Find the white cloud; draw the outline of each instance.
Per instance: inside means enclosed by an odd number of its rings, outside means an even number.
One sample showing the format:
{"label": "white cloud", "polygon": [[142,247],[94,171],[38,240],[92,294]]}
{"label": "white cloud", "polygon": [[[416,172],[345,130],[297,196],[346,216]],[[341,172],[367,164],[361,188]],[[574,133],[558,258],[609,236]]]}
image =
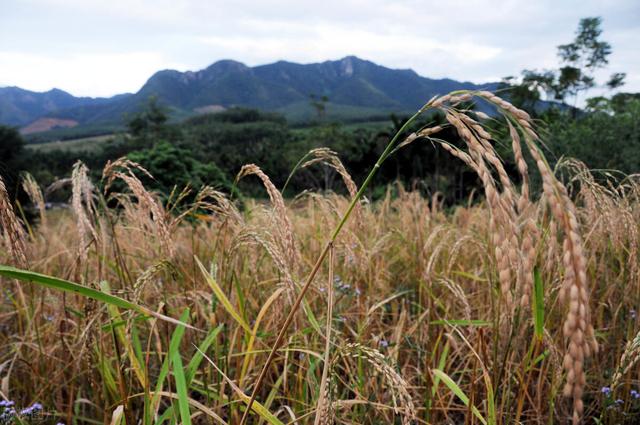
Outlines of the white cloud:
{"label": "white cloud", "polygon": [[15,85],[35,91],[45,91],[55,87],[62,88],[77,96],[109,96],[117,93],[137,91],[152,73],[166,67],[185,69],[182,65],[168,61],[161,54],[153,52],[98,53],[53,56],[5,51],[0,51],[0,85]]}
{"label": "white cloud", "polygon": [[407,52],[411,52],[411,56],[434,57],[434,63],[438,57],[447,56],[458,62],[471,63],[492,60],[502,51],[499,47],[464,41],[451,41],[445,42],[426,37],[418,38],[399,33],[383,34],[364,30],[336,28],[324,25],[319,25],[305,30],[294,39],[283,39],[276,34],[257,37],[245,36],[216,36],[198,37],[199,41],[213,47],[219,51],[234,52],[241,57],[250,57],[253,64],[272,60],[279,57],[306,62],[333,59],[352,54],[368,59],[385,61],[391,58],[396,60],[407,56]]}
{"label": "white cloud", "polygon": [[609,72],[624,71],[629,74],[626,90],[640,90],[640,57],[637,53],[637,41],[640,37],[640,3],[636,0],[619,0],[613,3],[596,0],[492,0],[324,0],[320,2],[297,0],[235,0],[231,2],[219,0],[0,0],[0,84],[13,84],[38,89],[56,86],[78,93],[98,95],[137,90],[154,71],[165,68],[200,69],[221,58],[234,59],[252,65],[268,63],[282,59],[306,63],[334,59],[353,54],[392,68],[411,68],[423,76],[484,82],[519,73],[523,69],[549,68],[557,66],[556,45],[571,41],[579,19],[588,16],[604,16],[603,38],[614,45]]}

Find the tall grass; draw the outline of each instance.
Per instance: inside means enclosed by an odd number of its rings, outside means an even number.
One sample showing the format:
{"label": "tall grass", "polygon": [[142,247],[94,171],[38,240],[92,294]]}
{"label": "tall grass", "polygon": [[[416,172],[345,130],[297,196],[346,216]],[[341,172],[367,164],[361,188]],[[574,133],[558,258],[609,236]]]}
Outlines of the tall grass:
{"label": "tall grass", "polygon": [[[542,154],[540,141],[527,114],[488,92],[458,92],[430,100],[421,111],[441,109],[466,145],[462,150],[436,137],[442,127],[412,128],[412,119],[388,145],[366,180],[358,187],[333,151],[313,150],[298,166],[329,166],[341,175],[351,197],[305,192],[288,203],[258,165],[245,166],[237,178],[259,177],[270,197],[269,205],[248,200],[241,210],[223,194],[205,186],[187,204],[185,191],[164,202],[143,187],[144,168],[124,159],[106,165],[103,186],[125,188],[120,191],[97,192],[82,163],[73,168],[71,211],[44,211],[38,184],[28,176],[24,185],[42,219],[26,233],[0,185],[4,250],[0,254],[3,300],[0,306],[0,397],[22,408],[38,402],[53,423],[267,423],[271,424],[390,423],[544,423],[589,420],[635,423],[640,417],[640,388],[636,387],[638,325],[635,310],[639,306],[638,229],[640,184],[632,177],[602,186],[581,163],[568,160],[552,171]],[[377,203],[362,202],[369,181],[387,157],[408,143],[432,143],[475,170],[484,188],[484,201],[444,211],[438,202],[400,188]],[[500,118],[508,134],[519,178],[513,182],[482,122]],[[496,107],[498,118],[455,108],[479,96]],[[543,182],[542,196],[533,199],[529,182],[534,169]],[[17,420],[28,421],[28,411]]]}

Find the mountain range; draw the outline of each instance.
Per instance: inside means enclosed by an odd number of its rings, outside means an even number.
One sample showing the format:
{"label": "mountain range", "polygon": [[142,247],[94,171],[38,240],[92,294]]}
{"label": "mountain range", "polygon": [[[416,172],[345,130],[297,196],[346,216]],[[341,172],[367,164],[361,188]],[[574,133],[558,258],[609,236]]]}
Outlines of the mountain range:
{"label": "mountain range", "polygon": [[59,127],[109,125],[123,125],[126,119],[144,107],[150,97],[156,97],[160,104],[168,107],[173,117],[179,118],[205,112],[213,112],[235,106],[248,107],[280,112],[293,121],[312,120],[317,112],[310,98],[321,99],[324,95],[326,115],[331,118],[360,119],[387,114],[414,111],[435,95],[459,89],[496,89],[496,82],[480,85],[448,79],[432,79],[421,76],[409,69],[392,69],[352,56],[338,60],[309,64],[303,64],[281,61],[266,65],[250,67],[234,60],[221,60],[200,71],[161,70],[155,73],[138,92],[117,95],[110,98],[75,97],[59,89],[38,93],[15,87],[0,87],[0,123],[20,127],[24,133],[33,133]]}

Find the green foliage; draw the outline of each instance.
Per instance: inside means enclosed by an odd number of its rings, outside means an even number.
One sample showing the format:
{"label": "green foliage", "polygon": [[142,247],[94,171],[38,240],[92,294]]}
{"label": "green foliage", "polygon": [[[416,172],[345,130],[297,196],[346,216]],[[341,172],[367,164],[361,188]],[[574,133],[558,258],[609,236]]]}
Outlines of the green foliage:
{"label": "green foliage", "polygon": [[322,120],[326,114],[326,105],[330,99],[325,95],[318,97],[311,93],[310,98],[310,105],[315,109],[317,116],[318,120]]}
{"label": "green foliage", "polygon": [[20,164],[21,154],[23,153],[24,141],[18,131],[14,128],[0,125],[0,175],[3,179],[11,195],[15,187],[17,176],[22,164]]}
{"label": "green foliage", "polygon": [[[597,85],[595,78],[595,71],[608,65],[608,57],[612,52],[611,45],[607,42],[600,39],[602,32],[601,25],[603,20],[599,17],[588,17],[580,20],[575,38],[571,43],[558,46],[558,55],[561,61],[561,66],[555,70],[524,70],[520,79],[513,77],[504,78],[501,89],[509,89],[514,104],[534,113],[541,93],[546,93],[548,97],[563,102],[570,98],[577,99],[579,93],[587,91]],[[623,85],[626,74],[619,72],[612,74],[604,86],[610,89],[614,89]],[[591,106],[595,106],[599,101],[593,101]]]}
{"label": "green foliage", "polygon": [[267,122],[277,123],[282,125],[286,125],[286,120],[282,115],[275,113],[261,111],[256,109],[240,108],[233,108],[220,112],[200,115],[189,119],[185,122],[185,126],[211,125],[213,123],[232,123],[237,124],[244,123]]}
{"label": "green foliage", "polygon": [[223,172],[213,163],[204,163],[195,158],[194,151],[177,147],[162,140],[151,148],[132,152],[127,155],[129,159],[140,164],[154,176],[155,180],[149,182],[148,187],[166,194],[170,193],[174,187],[181,188],[188,186],[199,188],[205,185],[211,185],[223,190],[230,190],[230,184]]}
{"label": "green foliage", "polygon": [[633,113],[635,109],[637,114],[637,105],[640,101],[640,93],[618,93],[611,98],[611,108],[613,112],[617,114],[627,112]]}
{"label": "green foliage", "polygon": [[607,58],[611,53],[611,47],[609,43],[599,40],[602,31],[600,27],[602,22],[601,17],[589,17],[581,19],[573,42],[568,44],[558,46],[558,54],[564,62],[572,64],[582,63],[585,68],[592,70],[603,66],[609,62]]}
{"label": "green foliage", "polygon": [[631,96],[616,97],[615,107],[618,113],[594,112],[571,120],[562,115],[547,118],[547,141],[549,149],[556,155],[561,155],[577,158],[585,162],[589,168],[606,169],[615,169],[627,174],[636,173],[640,170],[640,100],[630,100]]}
{"label": "green foliage", "polygon": [[172,126],[167,125],[168,119],[168,111],[159,104],[157,98],[150,97],[147,106],[140,112],[134,115],[134,117],[128,122],[127,126],[129,133],[138,143],[138,145],[148,145],[158,140],[175,139],[178,135]]}
{"label": "green foliage", "polygon": [[[0,276],[7,277],[27,282],[32,282],[40,286],[60,291],[76,294],[84,297],[93,299],[105,304],[133,311],[144,316],[157,318],[174,324],[185,325],[180,321],[156,312],[145,307],[121,298],[114,296],[107,292],[94,289],[84,285],[58,278],[26,270],[19,269],[5,265],[0,265]],[[194,329],[192,326],[186,325],[187,327]]]}
{"label": "green foliage", "polygon": [[285,120],[281,117],[273,114],[259,112],[254,110],[234,109],[220,113],[205,115],[189,120],[180,126],[184,136],[182,146],[198,153],[198,157],[204,162],[215,162],[227,176],[231,179],[237,174],[243,165],[250,163],[258,164],[277,184],[283,184],[291,165],[296,162],[291,157],[292,152],[297,151],[297,139],[287,125]]}
{"label": "green foliage", "polygon": [[6,126],[0,126],[0,157],[4,163],[14,160],[21,152],[24,146],[24,142],[20,134],[15,128]]}

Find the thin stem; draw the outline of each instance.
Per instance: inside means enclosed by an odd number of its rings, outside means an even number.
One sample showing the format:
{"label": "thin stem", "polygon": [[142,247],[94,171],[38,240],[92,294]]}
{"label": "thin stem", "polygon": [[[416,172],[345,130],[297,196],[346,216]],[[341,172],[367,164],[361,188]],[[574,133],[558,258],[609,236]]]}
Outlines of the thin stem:
{"label": "thin stem", "polygon": [[379,168],[391,153],[397,141],[401,135],[417,118],[422,112],[426,110],[429,104],[424,106],[409,119],[407,121],[398,131],[390,141],[362,184],[360,188],[352,200],[347,210],[344,214],[341,220],[333,232],[330,241],[334,242],[348,219],[352,211],[355,207],[357,203],[362,197],[366,189]]}
{"label": "thin stem", "polygon": [[284,196],[284,193],[291,179],[295,173],[303,163],[306,159],[310,157],[310,152],[308,152],[304,155],[300,159],[293,168],[282,188],[281,192]]}
{"label": "thin stem", "polygon": [[327,287],[328,300],[325,336],[326,337],[324,357],[323,368],[320,388],[319,389],[318,402],[316,408],[316,412],[314,420],[314,425],[319,425],[327,403],[330,403],[330,398],[325,396],[329,393],[327,387],[330,383],[328,381],[328,376],[330,367],[331,334],[333,315],[333,302],[334,256],[334,250],[332,245],[329,255],[329,273]]}
{"label": "thin stem", "polygon": [[308,288],[315,277],[332,244],[331,242],[328,242],[316,262],[306,282],[295,301],[278,334],[275,342],[263,367],[257,379],[256,383],[252,392],[250,400],[242,417],[240,425],[244,424],[247,418],[267,371],[277,351],[280,347],[284,339],[287,330],[294,317],[294,313],[296,312],[300,305]]}
{"label": "thin stem", "polygon": [[305,283],[293,304],[279,332],[275,342],[263,367],[255,383],[251,396],[241,420],[240,425],[244,425],[248,417],[250,411],[263,382],[266,373],[283,341],[286,333],[306,293],[315,277],[334,242],[347,221],[358,202],[362,197],[366,189],[372,180],[377,171],[390,154],[400,137],[405,131],[431,104],[430,101],[408,119],[406,123],[402,126],[390,141],[383,152],[378,159],[358,191],[351,201],[341,220],[336,227],[317,260],[311,272],[308,276]]}

